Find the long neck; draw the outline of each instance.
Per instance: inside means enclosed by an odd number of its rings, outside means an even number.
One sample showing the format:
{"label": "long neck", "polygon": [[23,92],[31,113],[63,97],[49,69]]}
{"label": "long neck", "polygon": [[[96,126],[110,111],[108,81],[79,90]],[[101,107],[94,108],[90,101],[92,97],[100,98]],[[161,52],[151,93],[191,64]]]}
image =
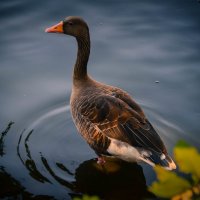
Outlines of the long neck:
{"label": "long neck", "polygon": [[89,33],[88,33],[76,38],[77,40],[78,46],[78,50],[76,62],[74,67],[73,78],[73,82],[75,83],[77,81],[83,80],[87,78],[87,65],[89,57],[90,51],[90,40]]}

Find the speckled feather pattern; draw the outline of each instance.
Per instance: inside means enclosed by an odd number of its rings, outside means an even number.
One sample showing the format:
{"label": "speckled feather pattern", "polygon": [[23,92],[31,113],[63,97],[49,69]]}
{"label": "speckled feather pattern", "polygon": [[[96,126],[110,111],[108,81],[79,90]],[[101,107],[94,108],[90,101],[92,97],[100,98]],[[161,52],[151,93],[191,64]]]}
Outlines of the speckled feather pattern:
{"label": "speckled feather pattern", "polygon": [[110,138],[116,139],[127,143],[133,146],[141,148],[145,148],[156,152],[160,154],[166,153],[165,147],[162,141],[150,123],[149,123],[140,107],[127,93],[122,90],[118,88],[102,84],[89,79],[88,83],[86,88],[83,84],[84,89],[79,88],[79,92],[75,92],[75,96],[72,96],[71,101],[72,115],[77,128],[81,134],[84,138],[95,151],[99,154],[107,154],[107,149],[110,143]]}

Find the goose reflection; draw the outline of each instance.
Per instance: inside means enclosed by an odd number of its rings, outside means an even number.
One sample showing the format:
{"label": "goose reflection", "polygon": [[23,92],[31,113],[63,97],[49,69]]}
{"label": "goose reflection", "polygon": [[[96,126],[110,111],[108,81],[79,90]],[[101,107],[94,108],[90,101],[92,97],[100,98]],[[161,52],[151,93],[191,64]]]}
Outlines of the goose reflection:
{"label": "goose reflection", "polygon": [[95,159],[91,159],[93,160],[88,160],[79,165],[79,166],[76,170],[75,177],[76,181],[75,184],[75,188],[76,192],[79,192],[84,194],[95,195],[107,200],[116,199],[114,200],[131,199],[141,199],[149,197],[153,197],[152,194],[147,191],[146,181],[143,172],[142,167],[134,163],[128,163],[123,161],[112,159],[106,160],[106,164],[103,167],[97,164]]}
{"label": "goose reflection", "polygon": [[[142,167],[134,163],[129,163],[119,160],[115,159],[107,158],[106,162],[104,166],[97,164],[96,159],[87,160],[82,163],[76,168],[74,173],[67,168],[66,163],[55,162],[57,168],[65,174],[66,174],[66,177],[61,177],[55,173],[56,169],[49,164],[50,160],[46,159],[41,152],[40,159],[43,167],[51,178],[45,176],[40,170],[31,155],[31,152],[29,148],[28,141],[30,137],[34,130],[31,130],[27,135],[24,140],[23,144],[25,148],[26,156],[27,156],[25,160],[23,160],[19,150],[19,148],[22,142],[22,134],[19,140],[17,149],[18,155],[23,164],[29,172],[29,175],[34,179],[45,184],[47,183],[54,184],[55,181],[66,188],[69,192],[69,197],[70,195],[72,199],[75,196],[81,196],[82,194],[95,195],[107,200],[113,199],[117,200],[126,199],[141,199],[149,197],[152,197],[152,194],[148,192],[145,178],[143,172]],[[69,181],[65,179],[70,176],[74,178],[74,181]],[[54,181],[50,181],[53,178]]]}

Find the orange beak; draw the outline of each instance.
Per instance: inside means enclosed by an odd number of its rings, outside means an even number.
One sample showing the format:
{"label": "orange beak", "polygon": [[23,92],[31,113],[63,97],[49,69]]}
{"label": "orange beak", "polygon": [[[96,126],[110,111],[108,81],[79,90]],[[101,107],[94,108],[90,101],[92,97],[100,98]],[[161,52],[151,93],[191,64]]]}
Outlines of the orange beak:
{"label": "orange beak", "polygon": [[63,29],[63,21],[62,21],[57,24],[46,29],[45,28],[45,32],[50,33],[63,33],[64,32]]}

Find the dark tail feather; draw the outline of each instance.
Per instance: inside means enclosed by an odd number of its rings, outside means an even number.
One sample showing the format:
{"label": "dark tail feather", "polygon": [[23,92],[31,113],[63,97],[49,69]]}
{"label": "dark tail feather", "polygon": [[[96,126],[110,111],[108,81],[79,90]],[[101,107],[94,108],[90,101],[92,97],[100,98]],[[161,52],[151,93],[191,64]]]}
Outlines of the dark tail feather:
{"label": "dark tail feather", "polygon": [[151,165],[152,166],[159,165],[168,170],[171,170],[176,169],[176,165],[169,155],[161,154],[160,154],[156,152],[152,152],[154,153],[148,152],[150,153],[141,155],[141,160]]}

